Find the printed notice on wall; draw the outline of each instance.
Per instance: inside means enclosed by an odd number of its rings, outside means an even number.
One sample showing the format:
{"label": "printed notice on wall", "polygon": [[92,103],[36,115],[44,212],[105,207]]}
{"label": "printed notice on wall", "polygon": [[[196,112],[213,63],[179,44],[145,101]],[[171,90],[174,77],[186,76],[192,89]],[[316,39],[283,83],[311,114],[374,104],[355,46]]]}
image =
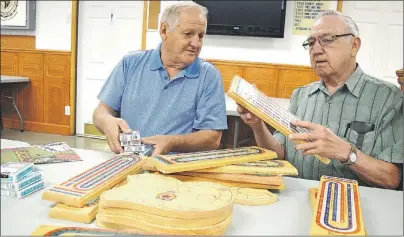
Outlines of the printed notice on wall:
{"label": "printed notice on wall", "polygon": [[309,35],[312,26],[316,17],[321,11],[329,9],[329,1],[315,0],[310,1],[304,0],[306,1],[295,1],[293,29],[293,34],[296,35],[305,35],[305,36]]}

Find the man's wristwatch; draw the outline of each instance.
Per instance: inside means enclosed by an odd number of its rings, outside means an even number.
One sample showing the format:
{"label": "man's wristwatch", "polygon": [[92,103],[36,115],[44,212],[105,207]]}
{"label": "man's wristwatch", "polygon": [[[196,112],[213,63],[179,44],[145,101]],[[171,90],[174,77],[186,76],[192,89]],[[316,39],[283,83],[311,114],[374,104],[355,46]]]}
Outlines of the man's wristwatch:
{"label": "man's wristwatch", "polygon": [[350,152],[348,156],[348,161],[346,162],[342,162],[342,164],[347,165],[351,165],[355,163],[357,159],[357,150],[355,146],[351,144],[350,145],[351,147]]}

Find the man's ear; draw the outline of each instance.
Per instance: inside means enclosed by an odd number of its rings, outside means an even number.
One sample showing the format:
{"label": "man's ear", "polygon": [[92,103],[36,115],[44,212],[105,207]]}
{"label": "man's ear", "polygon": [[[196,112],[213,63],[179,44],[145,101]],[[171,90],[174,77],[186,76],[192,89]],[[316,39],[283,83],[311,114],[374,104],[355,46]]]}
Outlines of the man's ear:
{"label": "man's ear", "polygon": [[159,32],[162,39],[163,40],[165,40],[167,38],[167,34],[169,30],[168,31],[168,26],[166,22],[162,22],[160,25],[160,30]]}
{"label": "man's ear", "polygon": [[351,52],[351,56],[355,57],[357,54],[360,48],[361,44],[361,39],[359,37],[355,37],[353,40],[352,48]]}

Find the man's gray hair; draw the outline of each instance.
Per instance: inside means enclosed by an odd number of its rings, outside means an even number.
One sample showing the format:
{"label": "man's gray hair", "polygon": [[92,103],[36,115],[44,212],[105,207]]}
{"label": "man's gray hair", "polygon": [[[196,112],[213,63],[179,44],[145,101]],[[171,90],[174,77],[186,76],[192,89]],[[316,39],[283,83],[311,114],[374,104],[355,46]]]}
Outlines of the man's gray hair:
{"label": "man's gray hair", "polygon": [[316,18],[315,21],[316,21],[322,17],[325,16],[337,16],[342,17],[344,21],[346,26],[350,32],[348,33],[352,33],[354,36],[358,37],[359,35],[359,30],[356,24],[352,19],[351,17],[344,15],[339,12],[335,10],[331,10],[325,10],[319,13]]}
{"label": "man's gray hair", "polygon": [[178,23],[180,16],[181,11],[184,9],[196,8],[201,10],[207,20],[208,10],[208,9],[192,1],[178,1],[178,2],[168,6],[164,11],[161,17],[160,23],[161,22],[166,22],[170,31],[174,31],[175,27],[179,24]]}

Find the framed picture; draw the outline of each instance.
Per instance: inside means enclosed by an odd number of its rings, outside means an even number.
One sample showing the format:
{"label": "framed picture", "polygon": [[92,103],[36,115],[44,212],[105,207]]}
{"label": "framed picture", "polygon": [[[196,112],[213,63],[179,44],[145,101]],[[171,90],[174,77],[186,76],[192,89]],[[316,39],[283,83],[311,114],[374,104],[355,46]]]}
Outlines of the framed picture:
{"label": "framed picture", "polygon": [[26,30],[35,30],[36,8],[36,1],[9,0],[1,0],[1,29],[8,30],[15,30],[19,29]]}

